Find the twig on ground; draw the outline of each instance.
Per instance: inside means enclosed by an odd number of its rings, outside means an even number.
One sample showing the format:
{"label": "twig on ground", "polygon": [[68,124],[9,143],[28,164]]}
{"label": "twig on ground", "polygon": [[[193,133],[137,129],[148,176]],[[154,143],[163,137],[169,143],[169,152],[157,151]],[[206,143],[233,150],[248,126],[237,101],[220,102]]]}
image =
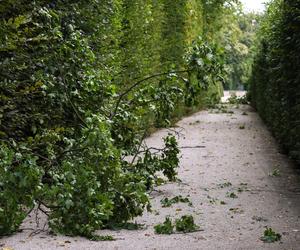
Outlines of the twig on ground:
{"label": "twig on ground", "polygon": [[183,149],[191,149],[202,148],[206,148],[206,146],[202,146],[200,145],[198,146],[183,146],[178,148]]}

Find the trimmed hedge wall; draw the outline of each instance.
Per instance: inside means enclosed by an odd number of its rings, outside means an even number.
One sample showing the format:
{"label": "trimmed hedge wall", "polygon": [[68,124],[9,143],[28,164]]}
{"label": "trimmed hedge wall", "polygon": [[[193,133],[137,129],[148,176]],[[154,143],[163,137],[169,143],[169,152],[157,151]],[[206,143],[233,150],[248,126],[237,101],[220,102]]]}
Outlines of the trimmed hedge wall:
{"label": "trimmed hedge wall", "polygon": [[263,119],[271,129],[275,136],[292,157],[300,162],[300,0],[275,0],[269,7],[259,34],[260,38],[259,49],[254,62],[251,83],[251,97],[253,106],[257,109]]}

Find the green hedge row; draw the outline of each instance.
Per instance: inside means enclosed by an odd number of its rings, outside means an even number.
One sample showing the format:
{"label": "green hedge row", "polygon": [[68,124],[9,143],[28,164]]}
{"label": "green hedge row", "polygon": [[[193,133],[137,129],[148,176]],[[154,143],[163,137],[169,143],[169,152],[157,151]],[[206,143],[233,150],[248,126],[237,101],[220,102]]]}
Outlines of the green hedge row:
{"label": "green hedge row", "polygon": [[259,50],[254,62],[251,83],[251,91],[252,103],[271,129],[275,136],[292,157],[300,161],[300,0],[276,0],[271,3],[262,24],[259,36]]}
{"label": "green hedge row", "polygon": [[[47,214],[50,227],[53,231],[71,235],[81,235],[92,237],[95,230],[104,228],[116,223],[122,223],[142,214],[145,208],[151,207],[148,192],[158,180],[155,172],[161,172],[171,181],[175,180],[179,152],[175,138],[171,136],[164,138],[165,146],[155,154],[142,143],[150,127],[170,125],[170,120],[181,115],[185,106],[194,107],[219,100],[220,94],[220,82],[222,71],[222,62],[217,46],[197,38],[203,31],[202,0],[169,1],[165,0],[6,0],[0,2],[0,236],[16,231],[28,213],[35,207]],[[224,1],[210,1],[222,6]],[[127,160],[128,155],[135,156],[133,161]]]}

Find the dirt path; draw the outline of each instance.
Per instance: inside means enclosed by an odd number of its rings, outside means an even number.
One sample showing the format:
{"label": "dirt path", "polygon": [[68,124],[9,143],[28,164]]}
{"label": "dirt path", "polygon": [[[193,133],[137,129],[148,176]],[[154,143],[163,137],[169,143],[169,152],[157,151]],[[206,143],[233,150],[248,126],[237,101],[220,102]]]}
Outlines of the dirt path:
{"label": "dirt path", "polygon": [[[196,147],[194,148],[183,148],[179,177],[183,183],[167,184],[158,188],[158,192],[153,192],[153,209],[158,212],[144,214],[143,218],[138,218],[136,222],[145,224],[146,229],[137,231],[105,231],[99,233],[113,235],[119,240],[112,242],[91,242],[82,238],[71,238],[59,236],[50,236],[45,233],[29,236],[33,232],[26,230],[11,237],[0,240],[0,245],[14,249],[121,249],[247,249],[300,249],[300,174],[286,156],[279,153],[278,147],[256,113],[248,106],[230,109],[235,113],[223,113],[219,110],[199,112],[179,122],[176,130],[182,134],[179,140],[181,147]],[[168,236],[160,236],[154,234],[153,226],[164,221],[166,215],[170,215],[173,219],[185,214],[192,214],[203,231],[189,234],[175,234]],[[170,198],[179,195],[190,196],[193,206],[185,204],[175,204],[169,208],[161,208],[160,200],[165,197]],[[282,235],[282,241],[278,243],[266,244],[259,240],[266,226],[271,227]],[[161,137],[166,134],[166,129],[153,134],[148,140],[148,144],[158,147],[161,143]],[[33,227],[34,223],[29,220],[23,227]],[[232,193],[237,194],[237,198],[226,197]],[[205,146],[202,149],[196,146]]]}

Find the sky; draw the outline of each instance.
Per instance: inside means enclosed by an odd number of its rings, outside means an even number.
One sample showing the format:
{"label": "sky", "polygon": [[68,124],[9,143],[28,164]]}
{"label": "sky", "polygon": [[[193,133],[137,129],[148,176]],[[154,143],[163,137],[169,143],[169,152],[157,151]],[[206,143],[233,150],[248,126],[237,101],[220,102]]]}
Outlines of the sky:
{"label": "sky", "polygon": [[264,5],[263,3],[268,1],[267,0],[241,0],[241,1],[244,5],[246,10],[249,11],[257,11],[261,12],[265,10]]}

